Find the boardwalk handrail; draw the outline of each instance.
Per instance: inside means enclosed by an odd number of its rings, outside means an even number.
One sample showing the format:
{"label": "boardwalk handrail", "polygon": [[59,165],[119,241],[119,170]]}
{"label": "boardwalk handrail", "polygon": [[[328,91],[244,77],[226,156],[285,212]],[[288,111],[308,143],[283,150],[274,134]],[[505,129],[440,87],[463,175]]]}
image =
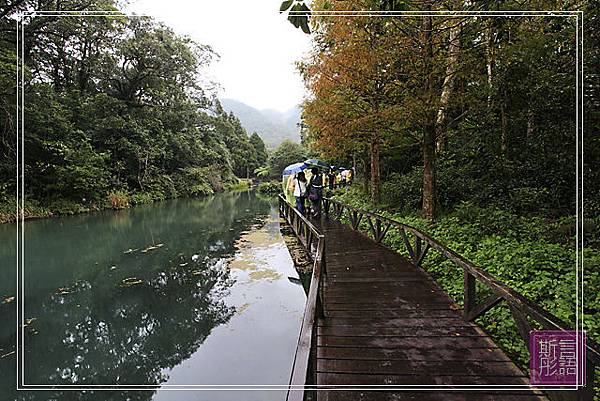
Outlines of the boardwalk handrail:
{"label": "boardwalk handrail", "polygon": [[[420,266],[431,247],[464,270],[464,301],[463,318],[467,321],[472,321],[485,313],[500,302],[505,301],[508,305],[518,330],[519,334],[526,344],[529,344],[529,332],[533,329],[527,318],[534,320],[547,330],[571,330],[568,324],[540,307],[452,250],[422,231],[413,227],[381,215],[346,204],[330,198],[324,198],[324,208],[326,218],[333,217],[338,221],[346,210],[352,228],[357,231],[360,223],[363,219],[367,221],[372,236],[377,243],[381,243],[391,227],[398,229],[414,265]],[[587,359],[586,374],[586,391],[593,391],[594,369],[600,367],[600,346],[592,340],[587,337],[586,342],[586,355]],[[476,280],[489,289],[493,293],[483,300],[477,301],[475,288]],[[415,238],[413,247],[407,233],[413,234]]]}
{"label": "boardwalk handrail", "polygon": [[310,359],[316,360],[315,355],[316,349],[313,340],[316,329],[315,322],[318,314],[322,314],[321,283],[322,276],[326,273],[325,258],[325,238],[308,219],[289,203],[283,196],[279,194],[279,214],[284,217],[304,246],[314,263],[301,329],[299,336],[290,379],[290,388],[287,394],[287,401],[303,401],[305,392],[304,387],[308,380],[312,380],[308,376]]}

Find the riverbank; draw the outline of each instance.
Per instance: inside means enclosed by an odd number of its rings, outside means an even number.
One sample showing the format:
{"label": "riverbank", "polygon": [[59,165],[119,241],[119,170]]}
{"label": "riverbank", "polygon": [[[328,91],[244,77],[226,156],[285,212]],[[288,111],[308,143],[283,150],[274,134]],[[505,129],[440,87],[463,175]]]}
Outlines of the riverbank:
{"label": "riverbank", "polygon": [[[91,201],[93,202],[76,202],[64,199],[59,199],[43,204],[37,200],[30,200],[26,199],[21,212],[24,220],[30,220],[64,216],[107,210],[118,210],[125,209],[139,205],[149,204],[170,199],[183,198],[189,198],[189,196],[167,196],[161,192],[137,192],[113,191],[108,194],[103,202]],[[18,217],[16,198],[10,201],[10,202],[5,199],[0,205],[0,224],[16,222]],[[210,193],[206,193],[205,196],[220,192],[250,189],[252,184],[251,179],[239,179],[238,183],[230,183],[225,185],[221,191],[214,191]]]}

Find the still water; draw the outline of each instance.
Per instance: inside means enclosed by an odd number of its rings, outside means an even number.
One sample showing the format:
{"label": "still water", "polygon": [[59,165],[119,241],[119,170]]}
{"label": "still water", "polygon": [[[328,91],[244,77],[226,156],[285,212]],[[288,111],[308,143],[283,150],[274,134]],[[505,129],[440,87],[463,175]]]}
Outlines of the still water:
{"label": "still water", "polygon": [[[237,192],[201,199],[181,199],[127,210],[26,222],[25,227],[25,377],[26,384],[166,384],[249,385],[288,384],[305,299],[303,288],[287,279],[298,276],[280,233],[276,206],[252,192]],[[99,391],[77,392],[59,391],[15,392],[15,323],[15,234],[14,225],[1,225],[0,230],[0,323],[0,400],[282,400],[286,395],[280,391],[172,391],[162,390],[117,392]]]}

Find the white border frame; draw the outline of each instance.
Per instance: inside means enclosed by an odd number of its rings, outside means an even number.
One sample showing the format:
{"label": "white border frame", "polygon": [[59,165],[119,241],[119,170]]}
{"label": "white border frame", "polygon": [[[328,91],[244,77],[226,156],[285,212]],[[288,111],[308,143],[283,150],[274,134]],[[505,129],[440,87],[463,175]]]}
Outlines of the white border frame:
{"label": "white border frame", "polygon": [[[25,294],[24,279],[24,191],[25,187],[23,158],[24,152],[24,60],[21,56],[24,52],[23,40],[24,34],[24,25],[20,22],[25,18],[33,18],[39,16],[48,16],[61,17],[110,16],[143,17],[148,15],[128,14],[116,11],[31,11],[18,14],[16,19],[17,35],[17,143],[21,142],[17,147],[17,250],[16,317],[17,391],[99,391],[181,391],[200,390],[259,391],[306,390],[367,390],[371,391],[410,390],[431,391],[504,390],[508,391],[528,389],[547,390],[577,390],[583,386],[479,385],[320,385],[176,385],[172,384],[120,385],[101,384],[84,386],[75,384],[25,384],[24,349],[24,329],[21,322],[25,322],[24,301],[18,294]],[[580,55],[583,51],[583,11],[405,11],[399,12],[377,11],[312,11],[311,16],[410,16],[414,17],[423,16],[520,17],[535,16],[564,17],[576,17],[576,185],[576,325],[575,330],[579,331],[579,321],[583,319],[583,227],[582,223],[583,213],[583,59]],[[583,344],[578,344],[584,356]],[[303,12],[292,14],[297,15],[308,15]],[[578,370],[577,382],[580,383]]]}

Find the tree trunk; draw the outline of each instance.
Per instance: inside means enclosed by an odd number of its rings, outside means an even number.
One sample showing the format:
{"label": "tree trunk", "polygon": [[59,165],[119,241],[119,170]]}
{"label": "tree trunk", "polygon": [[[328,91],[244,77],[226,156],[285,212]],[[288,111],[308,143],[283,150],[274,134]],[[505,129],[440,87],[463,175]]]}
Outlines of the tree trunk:
{"label": "tree trunk", "polygon": [[369,192],[369,179],[370,177],[369,170],[368,166],[370,165],[367,155],[363,155],[362,159],[363,175],[363,192],[366,194],[370,193]]}
{"label": "tree trunk", "polygon": [[[424,129],[422,146],[424,166],[423,183],[423,196],[422,211],[425,218],[434,219],[436,211],[436,194],[435,159],[436,153],[435,123],[436,119],[435,112],[427,114],[424,125]],[[434,98],[433,94],[434,88],[433,63],[432,16],[425,16],[423,22],[423,35],[425,71],[427,75],[426,79],[425,96],[427,103],[425,106],[430,109]],[[431,11],[431,5],[430,3],[427,10]]]}
{"label": "tree trunk", "polygon": [[493,66],[495,61],[494,42],[494,35],[491,21],[490,19],[489,25],[485,32],[485,35],[487,44],[486,59],[488,91],[487,104],[488,108],[490,107],[492,98],[493,74]]}
{"label": "tree trunk", "polygon": [[371,199],[374,205],[380,203],[380,149],[379,136],[376,134],[374,134],[371,141]]}
{"label": "tree trunk", "polygon": [[506,90],[502,91],[501,110],[500,109],[501,115],[501,144],[500,142],[501,152],[502,156],[507,157],[508,150],[508,140],[507,135],[508,121],[506,111]]}
{"label": "tree trunk", "polygon": [[423,195],[422,211],[425,218],[434,219],[436,212],[436,180],[435,157],[435,141],[433,127],[427,127],[424,135],[423,150],[424,169],[423,174]]}
{"label": "tree trunk", "polygon": [[[447,136],[445,133],[445,124],[447,115],[446,111],[454,88],[456,72],[458,67],[458,60],[461,46],[460,41],[460,24],[457,24],[449,30],[449,45],[447,59],[446,75],[443,83],[441,96],[440,97],[440,104],[437,115],[436,122],[436,127],[437,149],[440,152],[444,150],[446,144]],[[456,22],[454,20],[450,20],[451,24]]]}

